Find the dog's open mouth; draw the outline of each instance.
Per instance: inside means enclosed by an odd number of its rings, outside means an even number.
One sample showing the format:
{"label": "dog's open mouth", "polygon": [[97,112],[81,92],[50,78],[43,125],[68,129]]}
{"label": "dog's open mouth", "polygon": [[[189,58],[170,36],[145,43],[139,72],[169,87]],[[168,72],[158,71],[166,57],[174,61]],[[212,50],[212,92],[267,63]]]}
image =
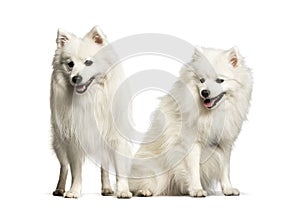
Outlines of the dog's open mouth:
{"label": "dog's open mouth", "polygon": [[206,98],[203,102],[205,108],[210,109],[214,108],[221,100],[226,93],[224,92],[223,92],[217,96],[213,98]]}
{"label": "dog's open mouth", "polygon": [[75,85],[75,91],[80,94],[84,93],[88,88],[90,84],[91,84],[94,79],[94,77],[91,78],[86,82],[87,83]]}

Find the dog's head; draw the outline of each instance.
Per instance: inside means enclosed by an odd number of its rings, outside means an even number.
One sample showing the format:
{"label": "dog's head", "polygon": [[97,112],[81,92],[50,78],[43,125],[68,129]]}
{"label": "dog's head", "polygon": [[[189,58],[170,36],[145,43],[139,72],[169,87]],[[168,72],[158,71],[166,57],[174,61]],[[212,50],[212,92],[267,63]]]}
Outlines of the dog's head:
{"label": "dog's head", "polygon": [[74,88],[77,93],[81,94],[85,92],[93,82],[96,74],[94,66],[95,66],[95,59],[93,58],[100,49],[106,44],[105,35],[103,34],[98,26],[96,26],[82,38],[77,37],[73,34],[67,32],[61,29],[58,30],[56,42],[57,44],[57,48],[54,59],[53,64],[54,70],[62,71],[66,79]]}
{"label": "dog's head", "polygon": [[249,70],[245,66],[241,55],[236,47],[226,50],[220,50],[208,48],[196,48],[195,51],[192,64],[195,70],[195,79],[201,102],[206,109],[211,110],[216,108],[225,101],[233,103],[246,97],[250,94],[252,86],[252,77]]}

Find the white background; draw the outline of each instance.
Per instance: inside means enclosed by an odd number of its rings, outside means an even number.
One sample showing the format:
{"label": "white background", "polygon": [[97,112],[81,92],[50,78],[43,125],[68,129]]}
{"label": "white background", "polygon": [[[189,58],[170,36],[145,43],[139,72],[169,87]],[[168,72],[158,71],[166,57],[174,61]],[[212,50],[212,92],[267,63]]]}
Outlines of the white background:
{"label": "white background", "polygon": [[[300,112],[299,93],[300,69],[299,60],[300,38],[299,25],[300,15],[297,1],[215,1],[155,1],[91,1],[87,0],[76,3],[72,1],[28,1],[2,1],[0,6],[1,36],[0,42],[1,64],[1,99],[0,120],[1,126],[0,167],[0,209],[32,208],[47,209],[82,209],[127,208],[133,209],[182,208],[241,209],[287,207],[296,209],[299,205],[298,198],[299,192],[299,122]],[[113,41],[129,35],[148,32],[169,34],[199,45],[226,49],[236,45],[246,60],[248,66],[252,68],[254,76],[254,89],[249,119],[245,124],[236,144],[232,158],[232,183],[243,192],[239,197],[212,196],[205,198],[174,197],[136,198],[129,200],[119,200],[115,198],[100,196],[100,171],[89,162],[84,166],[83,183],[83,196],[78,200],[58,198],[51,195],[56,185],[59,170],[59,166],[50,146],[50,124],[49,93],[52,58],[56,47],[55,43],[57,28],[61,27],[69,31],[82,36],[95,25],[99,25],[108,36],[109,40]],[[143,114],[143,109],[154,109],[147,107],[148,101],[135,110]],[[155,94],[149,94],[149,100],[154,100]],[[148,123],[148,116],[144,114],[144,123]]]}

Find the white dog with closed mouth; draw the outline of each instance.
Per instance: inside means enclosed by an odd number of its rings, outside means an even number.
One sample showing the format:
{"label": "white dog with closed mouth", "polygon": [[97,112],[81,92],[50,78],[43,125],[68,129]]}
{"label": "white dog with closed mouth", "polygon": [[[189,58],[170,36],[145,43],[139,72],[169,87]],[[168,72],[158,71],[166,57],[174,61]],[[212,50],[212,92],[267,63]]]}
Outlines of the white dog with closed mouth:
{"label": "white dog with closed mouth", "polygon": [[[126,174],[130,167],[130,161],[121,161],[118,155],[121,154],[130,157],[131,153],[129,145],[126,139],[121,136],[115,127],[113,122],[115,117],[120,117],[120,115],[113,116],[112,109],[113,98],[116,91],[122,80],[122,69],[119,68],[109,69],[116,60],[113,50],[109,49],[106,39],[99,27],[95,26],[84,38],[79,38],[74,35],[62,30],[58,30],[57,41],[57,47],[53,61],[53,70],[51,84],[51,117],[52,133],[53,139],[52,144],[55,152],[60,163],[60,173],[58,183],[53,195],[71,198],[76,198],[80,196],[82,179],[81,175],[82,169],[82,164],[86,155],[101,157],[101,166],[102,195],[112,195],[113,192],[110,184],[108,170],[112,163],[116,172],[117,181],[116,188],[116,196],[119,198],[130,198],[132,195],[129,190]],[[69,166],[71,170],[72,180],[71,187],[69,191],[65,193],[66,180]],[[99,51],[107,49],[99,55]],[[124,108],[120,103],[120,111]]]}
{"label": "white dog with closed mouth", "polygon": [[211,192],[214,188],[215,184],[220,182],[224,195],[239,195],[239,191],[232,186],[229,173],[230,169],[230,157],[233,145],[240,132],[243,122],[246,118],[250,103],[252,88],[252,75],[250,71],[245,65],[242,57],[236,47],[229,50],[221,50],[206,48],[196,49],[192,61],[182,68],[179,79],[174,85],[170,93],[162,98],[158,109],[155,113],[151,127],[144,138],[144,142],[136,153],[132,169],[132,177],[129,182],[131,191],[138,196],[165,195],[189,195],[193,197],[207,197],[207,191]]}

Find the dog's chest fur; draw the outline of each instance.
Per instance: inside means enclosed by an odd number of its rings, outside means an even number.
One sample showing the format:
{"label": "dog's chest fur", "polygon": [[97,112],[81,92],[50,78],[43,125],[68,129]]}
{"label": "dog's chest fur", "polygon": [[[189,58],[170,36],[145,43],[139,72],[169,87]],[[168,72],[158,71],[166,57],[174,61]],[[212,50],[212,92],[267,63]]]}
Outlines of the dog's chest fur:
{"label": "dog's chest fur", "polygon": [[199,141],[206,146],[216,147],[228,146],[232,146],[239,133],[247,111],[246,110],[237,110],[239,108],[225,102],[222,106],[214,110],[201,110],[200,115],[198,122],[199,130],[201,138]]}

